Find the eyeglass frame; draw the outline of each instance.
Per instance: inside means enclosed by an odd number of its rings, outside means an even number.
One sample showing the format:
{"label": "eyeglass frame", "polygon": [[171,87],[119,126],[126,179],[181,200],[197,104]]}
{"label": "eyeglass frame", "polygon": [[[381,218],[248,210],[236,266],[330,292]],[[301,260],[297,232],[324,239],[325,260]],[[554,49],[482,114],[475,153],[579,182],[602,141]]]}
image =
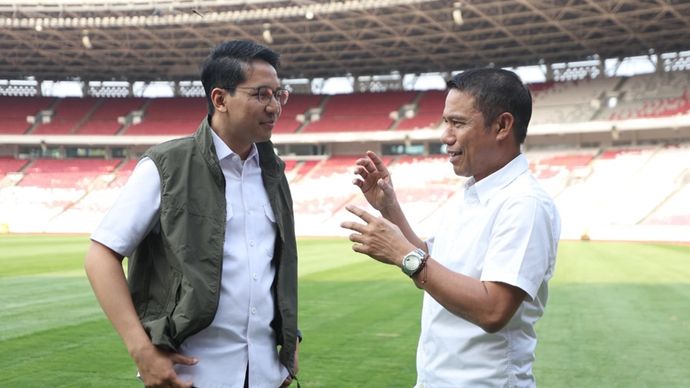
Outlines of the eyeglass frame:
{"label": "eyeglass frame", "polygon": [[[262,104],[268,105],[271,99],[276,100],[281,107],[286,105],[289,99],[290,94],[289,89],[281,87],[274,89],[276,90],[270,88],[266,86],[252,87],[242,87],[238,86],[234,89],[254,90],[256,94],[251,94],[256,96],[258,102]],[[262,93],[259,91],[263,90],[270,91],[269,100],[265,101],[262,101]],[[284,93],[285,97],[284,103],[281,99],[280,94]],[[264,94],[265,97],[268,94]]]}

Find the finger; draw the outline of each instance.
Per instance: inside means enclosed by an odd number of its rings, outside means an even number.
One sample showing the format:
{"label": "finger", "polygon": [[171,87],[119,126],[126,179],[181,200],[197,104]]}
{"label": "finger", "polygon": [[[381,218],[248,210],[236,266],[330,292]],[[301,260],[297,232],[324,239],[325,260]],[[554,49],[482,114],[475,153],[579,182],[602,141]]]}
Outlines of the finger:
{"label": "finger", "polygon": [[353,179],[352,182],[352,184],[358,186],[360,188],[362,188],[364,184],[364,181],[360,179]]}
{"label": "finger", "polygon": [[185,356],[181,354],[177,353],[172,353],[170,356],[171,361],[176,364],[190,365],[194,365],[198,363],[198,359],[191,357]]}
{"label": "finger", "polygon": [[352,245],[352,250],[358,253],[366,254],[367,250],[364,245],[359,243],[356,243]]}
{"label": "finger", "polygon": [[367,155],[372,161],[377,171],[378,170],[379,171],[385,176],[389,175],[387,168],[382,160],[383,159],[380,159],[378,155],[372,151],[367,151]]}
{"label": "finger", "polygon": [[346,205],[346,210],[357,216],[366,222],[367,224],[370,223],[376,219],[376,217],[364,210],[356,206],[352,205]]}
{"label": "finger", "polygon": [[368,177],[370,173],[365,167],[361,166],[356,166],[355,169],[354,173],[357,175],[359,175],[363,178],[366,179],[367,175]]}
{"label": "finger", "polygon": [[366,225],[350,221],[346,221],[341,223],[341,227],[344,228],[360,233],[364,233],[366,230]]}
{"label": "finger", "polygon": [[358,160],[356,164],[366,169],[369,173],[373,173],[376,172],[376,167],[372,160],[368,158],[363,158]]}
{"label": "finger", "polygon": [[361,234],[356,234],[354,233],[349,235],[349,240],[356,243],[364,244],[366,241],[365,242],[365,237]]}

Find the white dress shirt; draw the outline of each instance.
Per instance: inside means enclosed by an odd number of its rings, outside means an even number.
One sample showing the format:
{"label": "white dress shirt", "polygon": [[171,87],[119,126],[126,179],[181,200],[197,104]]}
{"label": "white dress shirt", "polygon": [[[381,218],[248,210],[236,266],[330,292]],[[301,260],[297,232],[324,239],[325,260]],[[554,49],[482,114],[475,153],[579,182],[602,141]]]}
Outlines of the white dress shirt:
{"label": "white dress shirt", "polygon": [[[181,380],[191,380],[197,388],[242,388],[248,364],[250,386],[260,388],[276,388],[288,377],[288,370],[279,362],[275,334],[270,325],[274,315],[274,300],[271,288],[275,275],[275,267],[272,260],[276,235],[275,217],[262,181],[257,148],[253,146],[247,159],[243,161],[212,131],[213,140],[226,182],[227,219],[224,246],[220,301],[215,317],[210,326],[185,340],[180,349],[181,354],[198,358],[199,362],[193,366],[176,365],[176,370]],[[131,255],[141,241],[156,223],[160,207],[160,178],[154,162],[145,157],[136,167],[118,199],[91,238],[126,256]]]}
{"label": "white dress shirt", "polygon": [[478,326],[451,313],[425,292],[423,302],[421,331],[417,353],[417,388],[498,387],[530,387],[535,385],[532,369],[536,339],[534,324],[542,316],[548,295],[547,282],[553,274],[560,231],[560,219],[553,201],[529,172],[527,159],[521,154],[500,170],[478,182],[471,178],[465,183],[463,200],[455,211],[449,212],[435,237],[427,241],[431,257],[452,271],[484,281],[502,282],[521,288],[528,295],[504,329],[492,334],[486,332]]}

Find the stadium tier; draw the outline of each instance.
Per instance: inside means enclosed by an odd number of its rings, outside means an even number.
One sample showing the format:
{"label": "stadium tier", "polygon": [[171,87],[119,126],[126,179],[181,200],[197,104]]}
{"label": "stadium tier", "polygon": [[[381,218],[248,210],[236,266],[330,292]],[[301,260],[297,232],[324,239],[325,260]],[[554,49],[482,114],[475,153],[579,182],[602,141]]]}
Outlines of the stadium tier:
{"label": "stadium tier", "polygon": [[303,123],[296,118],[300,115],[305,115],[309,109],[313,109],[319,107],[324,97],[317,95],[296,95],[294,94],[289,97],[289,103],[283,107],[280,120],[277,123],[273,130],[274,133],[294,133],[299,130]]}
{"label": "stadium tier", "polygon": [[162,98],[150,100],[143,109],[144,115],[140,123],[132,125],[124,130],[122,134],[131,135],[191,135],[197,128],[202,119],[206,116],[207,110],[206,100],[203,98]]}
{"label": "stadium tier", "polygon": [[422,93],[421,97],[417,101],[416,115],[414,117],[410,118],[403,117],[403,120],[398,124],[397,129],[401,130],[412,129],[416,129],[435,128],[439,126],[446,94],[444,91],[431,90]]}
{"label": "stadium tier", "polygon": [[[564,238],[579,238],[584,235],[605,239],[662,239],[690,240],[666,228],[679,226],[682,233],[690,232],[690,214],[686,208],[690,198],[690,148],[686,138],[655,140],[654,133],[629,135],[621,147],[616,145],[617,133],[603,133],[609,141],[588,146],[584,141],[577,147],[561,145],[553,138],[547,147],[526,147],[531,171],[554,198],[562,214]],[[446,92],[432,90],[341,95],[292,95],[274,131],[276,135],[324,139],[350,133],[350,144],[322,142],[321,151],[331,154],[302,156],[286,153],[286,174],[292,186],[297,232],[302,235],[340,235],[344,233],[338,225],[350,216],[343,208],[349,203],[370,209],[352,184],[355,161],[362,153],[353,143],[367,144],[359,138],[371,131],[402,131],[406,134],[414,134],[438,128]],[[37,159],[37,155],[49,155],[56,150],[40,144],[42,149],[18,159],[8,153],[12,146],[5,146],[0,162],[0,225],[12,232],[89,232],[111,205],[138,161],[119,159],[108,153],[105,158]],[[180,136],[192,133],[206,113],[205,98],[86,98],[0,97],[0,135],[17,135],[26,138],[59,134],[85,138],[92,135],[167,135]],[[686,117],[690,109],[688,98],[689,72],[671,73],[562,82],[548,82],[529,85],[534,97],[533,123],[545,127],[567,123],[586,126],[599,120],[620,119],[623,125],[630,118]],[[423,151],[427,156],[400,155],[381,141],[373,143],[382,154],[389,150],[384,159],[392,174],[399,197],[411,221],[422,235],[429,235],[457,198],[458,187],[465,180],[454,176],[446,157],[428,141]],[[117,157],[127,156],[126,148],[134,158],[149,145],[124,146]],[[616,97],[618,105],[607,104],[609,97]],[[633,141],[644,140],[637,147]]]}
{"label": "stadium tier", "polygon": [[75,132],[77,128],[85,122],[101,102],[94,98],[65,98],[63,99],[58,99],[51,107],[52,114],[49,123],[39,124],[32,129],[29,133],[36,134],[71,134]]}
{"label": "stadium tier", "polygon": [[[690,226],[690,214],[687,209],[690,192],[690,145],[607,149],[600,153],[596,150],[565,150],[558,152],[527,152],[531,170],[555,199],[563,218],[563,238],[578,238],[583,234],[610,228],[631,227]],[[14,232],[87,232],[93,228],[115,199],[137,161],[79,159],[61,160],[42,159],[30,161],[0,158],[0,170],[3,174],[12,173],[0,180],[0,222]],[[297,231],[302,235],[342,235],[339,223],[350,216],[343,208],[350,203],[368,208],[352,183],[354,163],[359,156],[333,156],[322,160],[308,160],[286,159],[286,170],[292,186]],[[457,200],[458,187],[464,180],[453,175],[446,157],[385,157],[394,180],[398,195],[408,216],[422,234],[430,234],[448,206]]]}
{"label": "stadium tier", "polygon": [[140,98],[119,98],[117,99],[102,99],[87,121],[83,125],[76,129],[75,133],[81,135],[114,135],[122,128],[123,124],[118,121],[120,117],[124,117],[134,111],[141,110],[147,100]]}
{"label": "stadium tier", "polygon": [[[0,128],[0,134],[8,134],[147,135],[184,135],[192,133],[206,113],[206,100],[200,97],[147,99],[143,98],[56,98],[34,97],[0,97],[0,117],[5,118]],[[538,83],[529,85],[534,98],[534,109],[531,124],[574,123],[602,120],[624,120],[638,118],[671,117],[690,113],[690,72],[672,72],[631,77],[605,77],[575,81]],[[396,130],[433,129],[439,126],[445,95],[445,91],[431,90],[427,91],[395,91],[326,96],[293,94],[274,130],[275,134],[306,133],[327,133]],[[29,123],[26,117],[34,117],[35,123]],[[126,117],[130,119],[124,123],[119,120]],[[610,103],[611,98],[615,98],[615,104]]]}
{"label": "stadium tier", "polygon": [[42,111],[46,110],[57,101],[53,98],[37,97],[14,97],[0,96],[0,116],[2,119],[0,126],[0,134],[22,134],[27,132],[31,126],[27,121],[27,117],[37,115]]}
{"label": "stadium tier", "polygon": [[324,105],[318,121],[314,121],[305,126],[302,132],[312,133],[317,132],[340,132],[386,130],[390,129],[396,121],[391,116],[391,112],[398,112],[403,105],[411,103],[417,92],[382,92],[380,93],[363,93],[331,96]]}
{"label": "stadium tier", "polygon": [[100,160],[78,159],[57,160],[53,159],[38,159],[31,163],[25,170],[24,177],[18,182],[18,186],[27,187],[68,188],[76,188],[85,189],[97,178],[101,175],[112,173],[121,160]]}

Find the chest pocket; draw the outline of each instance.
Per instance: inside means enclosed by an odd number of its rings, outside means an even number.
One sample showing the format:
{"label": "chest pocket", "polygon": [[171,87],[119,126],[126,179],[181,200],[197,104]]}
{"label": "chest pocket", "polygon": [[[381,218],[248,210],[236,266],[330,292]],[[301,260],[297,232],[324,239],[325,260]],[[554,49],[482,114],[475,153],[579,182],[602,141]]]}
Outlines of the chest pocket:
{"label": "chest pocket", "polygon": [[226,223],[230,221],[230,220],[233,216],[233,208],[229,202],[226,206]]}

